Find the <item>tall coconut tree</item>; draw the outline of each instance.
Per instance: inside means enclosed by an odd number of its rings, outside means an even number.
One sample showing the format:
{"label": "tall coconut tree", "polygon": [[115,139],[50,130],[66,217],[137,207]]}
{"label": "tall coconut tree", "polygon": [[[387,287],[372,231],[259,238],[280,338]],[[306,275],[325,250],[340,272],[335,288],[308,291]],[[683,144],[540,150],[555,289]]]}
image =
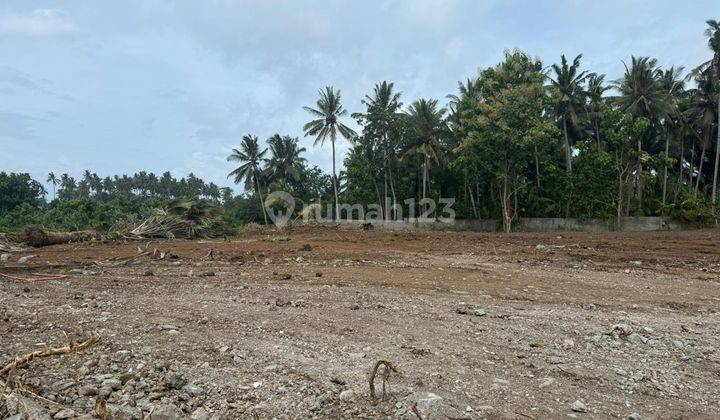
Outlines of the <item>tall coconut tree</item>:
{"label": "tall coconut tree", "polygon": [[55,172],[50,172],[47,177],[46,182],[47,182],[53,186],[53,200],[57,199],[56,198],[56,187],[59,182],[59,180],[55,174],[53,173]]}
{"label": "tall coconut tree", "polygon": [[354,131],[338,120],[347,115],[347,110],[344,109],[341,102],[341,91],[335,90],[331,86],[327,86],[324,90],[319,91],[319,98],[316,103],[316,108],[308,107],[302,107],[312,115],[317,118],[305,124],[303,128],[306,136],[315,136],[314,146],[322,146],[328,138],[330,139],[332,151],[333,185],[335,200],[335,215],[336,219],[340,219],[339,208],[338,183],[336,167],[336,142],[338,134],[347,140],[352,142],[356,135]]}
{"label": "tall coconut tree", "polygon": [[429,181],[428,168],[431,163],[438,163],[441,158],[442,148],[441,139],[443,135],[447,134],[447,126],[444,119],[446,108],[439,108],[437,100],[418,99],[411,104],[407,111],[407,116],[410,129],[410,138],[411,142],[405,152],[403,157],[418,156],[420,164],[422,182],[421,199],[427,198],[427,189]]}
{"label": "tall coconut tree", "polygon": [[266,177],[273,180],[283,185],[290,185],[300,179],[300,175],[307,160],[300,155],[307,150],[303,147],[299,147],[298,139],[288,136],[282,136],[276,134],[268,139],[269,148],[271,155],[267,162],[266,170],[264,172]]}
{"label": "tall coconut tree", "polygon": [[[629,68],[625,63],[625,72],[622,78],[613,82],[614,86],[620,94],[612,99],[619,106],[622,111],[631,113],[635,117],[647,118],[656,129],[662,118],[669,114],[670,105],[669,96],[659,82],[659,78],[662,73],[658,66],[657,60],[649,57],[633,57]],[[636,194],[638,205],[638,213],[642,215],[643,203],[643,167],[642,163],[643,157],[642,138],[638,137],[637,142],[638,157],[636,175]]]}
{"label": "tall coconut tree", "polygon": [[715,120],[715,126],[717,131],[716,143],[715,164],[713,176],[713,183],[711,199],[712,199],[712,208],[713,214],[716,214],[717,188],[718,166],[720,161],[720,64],[720,21],[716,20],[707,20],[708,27],[704,33],[708,38],[708,45],[713,54],[713,58],[702,64],[696,69],[696,73],[705,73],[705,77],[709,79],[715,90],[716,95],[715,100],[717,107],[717,117],[719,120]]}
{"label": "tall coconut tree", "polygon": [[232,149],[232,153],[227,157],[227,161],[232,162],[239,162],[242,164],[228,174],[228,178],[233,177],[236,184],[244,182],[244,187],[246,191],[253,189],[258,193],[265,224],[267,224],[267,215],[264,206],[264,200],[260,180],[260,176],[262,172],[261,165],[264,159],[267,149],[261,150],[256,136],[248,134],[243,137],[239,149]]}
{"label": "tall coconut tree", "polygon": [[705,154],[708,147],[711,146],[711,138],[716,120],[717,101],[718,97],[716,92],[717,84],[713,82],[711,73],[707,72],[702,72],[695,79],[697,87],[690,92],[691,96],[691,103],[688,112],[696,129],[697,136],[701,143],[702,149],[698,166],[698,178],[696,179],[695,190],[698,193],[701,180],[703,177],[703,166],[705,159]]}
{"label": "tall coconut tree", "polygon": [[605,84],[605,74],[589,73],[586,78],[587,84],[586,91],[585,93],[587,98],[586,105],[586,119],[590,129],[589,129],[596,141],[598,149],[601,147],[600,127],[599,129],[600,119],[601,107],[604,100],[603,95],[611,88]]}
{"label": "tall coconut tree", "polygon": [[576,56],[571,64],[568,64],[566,57],[562,54],[560,65],[554,63],[551,67],[554,73],[554,77],[547,76],[551,83],[550,88],[556,103],[555,111],[557,119],[562,120],[564,139],[564,148],[566,164],[566,172],[572,173],[572,148],[569,138],[569,123],[576,127],[579,122],[579,117],[584,107],[584,100],[583,83],[586,77],[586,71],[579,72],[581,55]]}
{"label": "tall coconut tree", "polygon": [[666,114],[662,118],[662,131],[665,141],[665,157],[663,179],[662,201],[663,205],[666,204],[667,194],[668,168],[667,161],[670,151],[670,142],[672,137],[673,126],[677,123],[679,116],[679,104],[685,93],[685,78],[682,77],[683,67],[672,67],[658,73],[658,82],[661,88],[667,95],[667,102]]}

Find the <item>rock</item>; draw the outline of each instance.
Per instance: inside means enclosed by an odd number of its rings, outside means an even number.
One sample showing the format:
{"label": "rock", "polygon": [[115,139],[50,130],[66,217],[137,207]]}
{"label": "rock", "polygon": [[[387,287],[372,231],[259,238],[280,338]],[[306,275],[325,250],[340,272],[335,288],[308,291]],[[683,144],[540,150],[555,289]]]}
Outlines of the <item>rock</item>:
{"label": "rock", "polygon": [[318,278],[323,276],[323,273],[321,272],[316,272],[315,275],[315,277],[319,277]]}
{"label": "rock", "polygon": [[183,388],[188,382],[183,375],[176,372],[171,371],[166,374],[165,379],[165,384],[167,388],[171,389],[175,389],[179,390]]}
{"label": "rock", "polygon": [[496,389],[508,389],[511,383],[507,380],[499,378],[494,378],[493,383],[493,388]]}
{"label": "rock", "polygon": [[464,315],[469,315],[481,317],[486,315],[486,312],[482,309],[475,305],[466,304],[462,304],[455,308],[456,313]]}
{"label": "rock", "polygon": [[563,349],[568,350],[572,349],[573,348],[575,344],[573,339],[569,338],[565,338],[563,341],[562,346]]}
{"label": "rock", "polygon": [[160,404],[155,406],[149,419],[154,420],[175,420],[180,418],[180,410],[173,405],[169,404]]}
{"label": "rock", "polygon": [[550,386],[555,382],[554,378],[548,377],[544,378],[543,379],[541,383],[540,386],[541,389]]}
{"label": "rock", "polygon": [[354,399],[355,397],[355,392],[352,390],[343,390],[339,395],[339,399],[342,401],[349,401]]}
{"label": "rock", "polygon": [[2,253],[4,254],[0,254],[0,262],[7,262],[9,260],[10,254],[6,253]]}
{"label": "rock", "polygon": [[192,396],[199,396],[203,394],[204,392],[202,388],[196,385],[192,384],[188,384],[182,387],[182,391],[183,391]]}
{"label": "rock", "polygon": [[69,408],[65,408],[57,412],[53,417],[53,419],[67,419],[74,418],[76,415],[75,411]]}
{"label": "rock", "polygon": [[210,270],[200,273],[199,275],[203,277],[211,277],[215,276],[215,272]]}
{"label": "rock", "polygon": [[408,396],[408,407],[415,405],[418,412],[423,419],[444,418],[462,418],[465,416],[458,410],[445,404],[443,398],[434,393],[424,392],[417,392]]}
{"label": "rock", "polygon": [[28,262],[29,260],[37,257],[39,255],[27,255],[29,256],[24,256],[19,258],[17,262],[20,264],[24,264]]}
{"label": "rock", "polygon": [[312,246],[308,244],[304,244],[301,248],[300,250],[303,251],[310,251],[312,250]]}
{"label": "rock", "polygon": [[40,420],[49,420],[51,417],[47,410],[35,401],[14,392],[7,397],[5,404],[5,408],[10,415],[20,415],[27,419]]}
{"label": "rock", "polygon": [[575,402],[571,404],[571,410],[575,412],[582,413],[586,413],[587,411],[586,405],[580,400],[576,400]]}
{"label": "rock", "polygon": [[281,276],[282,281],[283,280],[290,280],[292,277],[292,275],[288,273],[286,273]]}
{"label": "rock", "polygon": [[612,328],[610,334],[617,339],[621,339],[627,337],[634,332],[633,331],[632,327],[626,324],[615,324]]}
{"label": "rock", "polygon": [[191,414],[190,419],[193,420],[206,420],[210,419],[209,413],[202,407],[195,409]]}
{"label": "rock", "polygon": [[98,392],[96,387],[90,386],[85,385],[85,386],[80,387],[79,392],[78,390],[79,395],[84,396],[93,396],[97,395]]}
{"label": "rock", "polygon": [[633,413],[626,417],[626,420],[641,420],[641,415],[637,413]]}
{"label": "rock", "polygon": [[107,379],[102,382],[101,386],[104,388],[109,388],[113,390],[119,390],[122,386],[122,384],[121,380],[114,378],[110,378],[112,379]]}
{"label": "rock", "polygon": [[275,302],[276,306],[281,307],[289,306],[291,305],[291,301],[283,298],[277,298]]}
{"label": "rock", "polygon": [[143,276],[154,276],[154,272],[150,267],[143,272]]}

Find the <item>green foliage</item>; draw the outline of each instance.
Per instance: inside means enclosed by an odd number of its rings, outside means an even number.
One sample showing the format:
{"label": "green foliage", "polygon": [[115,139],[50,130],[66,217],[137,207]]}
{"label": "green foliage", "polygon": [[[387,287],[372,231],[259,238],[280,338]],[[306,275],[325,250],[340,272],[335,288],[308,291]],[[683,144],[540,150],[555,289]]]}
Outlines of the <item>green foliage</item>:
{"label": "green foliage", "polygon": [[711,210],[711,203],[707,198],[697,196],[691,193],[685,192],[682,198],[674,202],[663,207],[662,210],[663,214],[673,217],[680,221],[700,227],[709,226],[713,223],[714,219]]}
{"label": "green foliage", "polygon": [[10,173],[0,172],[0,217],[15,209],[23,204],[38,205],[42,202],[45,192],[43,186],[38,182],[32,179],[28,173]]}

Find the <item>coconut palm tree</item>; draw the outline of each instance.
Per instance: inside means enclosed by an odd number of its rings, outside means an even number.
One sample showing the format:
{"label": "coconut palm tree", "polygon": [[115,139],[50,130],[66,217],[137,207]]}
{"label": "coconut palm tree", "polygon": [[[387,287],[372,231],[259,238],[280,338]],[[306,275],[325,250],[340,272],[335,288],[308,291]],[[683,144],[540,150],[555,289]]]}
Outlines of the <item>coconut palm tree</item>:
{"label": "coconut palm tree", "polygon": [[691,104],[688,111],[694,124],[697,129],[698,137],[701,142],[702,150],[699,164],[698,175],[695,188],[696,192],[699,191],[700,182],[703,175],[702,170],[707,147],[710,146],[713,129],[713,125],[716,123],[717,95],[716,91],[717,87],[717,83],[713,83],[712,74],[708,72],[702,72],[695,79],[697,87],[691,91]]}
{"label": "coconut palm tree", "polygon": [[53,186],[53,200],[57,199],[56,198],[56,187],[59,182],[59,180],[54,173],[55,172],[50,172],[47,177],[46,182],[47,182]]}
{"label": "coconut palm tree", "polygon": [[341,106],[341,92],[329,86],[319,92],[320,97],[316,103],[316,108],[308,107],[302,107],[308,112],[317,118],[305,124],[303,128],[306,136],[316,136],[314,146],[323,145],[326,139],[330,138],[332,150],[333,184],[335,199],[335,217],[339,220],[339,206],[338,187],[336,165],[336,154],[335,147],[338,133],[348,141],[352,141],[356,135],[354,131],[339,121],[340,118],[347,115],[347,111]]}
{"label": "coconut palm tree", "polygon": [[303,147],[299,147],[298,139],[288,136],[282,136],[276,134],[268,139],[269,149],[272,156],[266,161],[267,165],[263,175],[285,185],[290,185],[300,179],[300,175],[307,160],[300,155],[307,150]]}
{"label": "coconut palm tree", "polygon": [[662,126],[665,139],[665,157],[663,181],[662,204],[666,205],[667,191],[668,170],[667,159],[669,155],[672,127],[677,123],[679,115],[679,103],[685,94],[685,82],[686,78],[682,77],[683,67],[673,67],[658,73],[658,82],[661,88],[667,95],[668,105],[666,110],[667,114],[663,116]]}
{"label": "coconut palm tree", "polygon": [[244,187],[246,191],[253,189],[257,192],[260,200],[265,224],[267,224],[267,215],[264,206],[264,200],[260,180],[260,174],[262,173],[261,164],[268,149],[261,150],[258,141],[258,137],[249,134],[244,136],[239,149],[232,149],[232,153],[227,157],[227,161],[236,162],[240,162],[241,165],[228,174],[228,178],[232,176],[236,185],[244,181]]}
{"label": "coconut palm tree", "polygon": [[[658,67],[657,60],[647,57],[633,57],[629,68],[625,63],[625,72],[622,78],[613,82],[614,87],[620,94],[612,99],[624,112],[630,112],[633,116],[647,118],[657,129],[662,118],[670,113],[671,105],[668,94],[659,81],[662,72]],[[636,194],[638,205],[638,212],[642,215],[643,203],[643,167],[642,138],[638,137],[637,142],[638,157],[636,175]]]}
{"label": "coconut palm tree", "polygon": [[440,140],[448,131],[444,118],[446,108],[438,108],[438,100],[429,100],[421,98],[413,102],[408,108],[407,115],[410,131],[411,142],[405,152],[403,157],[406,158],[417,155],[420,160],[422,183],[422,199],[427,198],[427,188],[429,181],[428,168],[431,163],[438,163],[441,158],[442,146]]}
{"label": "coconut palm tree", "polygon": [[555,77],[547,76],[551,83],[550,87],[556,101],[556,106],[555,110],[557,118],[562,120],[564,136],[564,146],[566,165],[566,172],[572,173],[572,153],[568,130],[568,120],[576,127],[579,122],[579,116],[584,106],[585,96],[583,90],[583,83],[586,77],[586,71],[579,72],[580,62],[582,55],[576,56],[570,66],[565,56],[561,54],[561,65],[553,64],[552,67]]}
{"label": "coconut palm tree", "polygon": [[587,122],[590,126],[590,130],[593,134],[597,143],[597,147],[600,148],[601,146],[600,130],[599,125],[600,121],[601,105],[604,101],[603,94],[611,88],[605,84],[605,74],[589,73],[586,78],[587,84],[586,91],[585,93],[587,98],[586,109],[586,116]]}
{"label": "coconut palm tree", "polygon": [[[717,112],[718,119],[720,119],[720,21],[714,20],[707,20],[708,27],[704,33],[708,38],[708,45],[713,53],[713,58],[699,66],[695,71],[697,73],[706,73],[706,77],[710,80],[715,89]],[[711,199],[712,199],[712,212],[716,215],[717,185],[718,167],[720,160],[720,121],[716,121],[717,136],[716,142],[715,165],[713,175],[713,183]]]}

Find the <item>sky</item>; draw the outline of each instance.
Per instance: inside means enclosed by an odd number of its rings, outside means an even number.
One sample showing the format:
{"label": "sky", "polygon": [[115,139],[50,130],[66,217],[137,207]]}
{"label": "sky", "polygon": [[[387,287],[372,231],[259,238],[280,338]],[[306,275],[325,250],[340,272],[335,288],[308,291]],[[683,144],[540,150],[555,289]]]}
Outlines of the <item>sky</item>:
{"label": "sky", "polygon": [[[456,93],[457,83],[500,61],[506,49],[519,48],[551,65],[563,55],[583,54],[583,69],[606,74],[609,80],[620,77],[631,55],[657,57],[662,66],[683,65],[688,69],[710,58],[704,33],[706,19],[720,18],[716,0],[690,0],[680,4],[675,0],[535,1],[497,0],[324,0],[203,0],[43,1],[27,0],[0,0],[0,171],[27,172],[42,182],[50,171],[78,176],[87,168],[103,176],[147,170],[160,174],[169,169],[177,178],[191,173],[222,186],[234,186],[225,176],[234,168],[224,159],[248,132],[264,139],[276,133],[299,137],[309,163],[331,170],[330,148],[313,147],[313,139],[303,136],[302,125],[311,118],[301,107],[315,104],[319,88],[329,85],[341,90],[345,107],[351,112],[362,111],[361,99],[383,80],[394,81],[405,105],[420,97],[444,100],[447,94]],[[339,147],[340,156],[349,149],[345,143]]]}

